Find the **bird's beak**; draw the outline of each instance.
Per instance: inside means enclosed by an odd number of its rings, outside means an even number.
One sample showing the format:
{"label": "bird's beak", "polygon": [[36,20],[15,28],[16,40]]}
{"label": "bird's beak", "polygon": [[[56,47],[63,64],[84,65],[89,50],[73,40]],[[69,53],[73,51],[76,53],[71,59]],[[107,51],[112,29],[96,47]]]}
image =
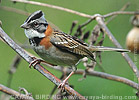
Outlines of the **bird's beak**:
{"label": "bird's beak", "polygon": [[21,28],[28,29],[29,27],[27,23],[26,22],[20,26]]}

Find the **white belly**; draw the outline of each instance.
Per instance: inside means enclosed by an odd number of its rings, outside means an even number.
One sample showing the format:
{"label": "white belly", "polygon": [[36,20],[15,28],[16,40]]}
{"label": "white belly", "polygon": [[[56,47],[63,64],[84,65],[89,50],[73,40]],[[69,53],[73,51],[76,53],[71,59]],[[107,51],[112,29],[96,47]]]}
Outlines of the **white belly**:
{"label": "white belly", "polygon": [[79,55],[75,55],[71,53],[65,52],[62,51],[62,53],[60,50],[56,50],[56,48],[54,47],[48,49],[50,50],[46,50],[43,46],[39,46],[34,48],[33,46],[34,51],[43,59],[47,62],[51,63],[52,64],[64,66],[73,66],[77,64],[81,57]]}

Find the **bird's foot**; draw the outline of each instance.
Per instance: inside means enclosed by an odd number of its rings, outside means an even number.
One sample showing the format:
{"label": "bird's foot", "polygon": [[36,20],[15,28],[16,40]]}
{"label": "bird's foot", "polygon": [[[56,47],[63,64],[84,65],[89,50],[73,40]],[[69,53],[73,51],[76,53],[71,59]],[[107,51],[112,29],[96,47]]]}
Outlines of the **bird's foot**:
{"label": "bird's foot", "polygon": [[72,71],[65,80],[62,80],[64,81],[60,83],[58,87],[59,89],[60,87],[63,92],[64,90],[65,85],[68,80],[74,73],[74,71]]}
{"label": "bird's foot", "polygon": [[42,59],[38,59],[34,57],[31,58],[34,59],[29,65],[29,67],[30,69],[32,65],[33,66],[34,70],[36,65],[41,63],[42,62],[44,61]]}
{"label": "bird's foot", "polygon": [[64,91],[65,87],[65,86],[67,83],[68,85],[67,80],[64,80],[59,84],[58,89],[61,89],[62,93]]}

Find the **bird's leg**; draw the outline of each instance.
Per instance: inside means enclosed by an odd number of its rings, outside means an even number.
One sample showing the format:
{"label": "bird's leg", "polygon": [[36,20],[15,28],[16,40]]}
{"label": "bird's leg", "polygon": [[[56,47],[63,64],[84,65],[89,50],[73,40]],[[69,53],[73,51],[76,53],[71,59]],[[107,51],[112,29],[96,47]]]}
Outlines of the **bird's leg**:
{"label": "bird's leg", "polygon": [[63,92],[64,88],[64,87],[69,78],[74,74],[74,71],[72,71],[65,80],[62,80],[64,81],[60,83],[58,87],[59,89],[60,87]]}
{"label": "bird's leg", "polygon": [[77,70],[75,66],[71,67],[73,68],[73,71],[65,78],[67,79],[62,80],[64,81],[60,83],[58,87],[59,89],[60,87],[63,92],[64,88],[64,87],[69,78],[73,75],[76,70]]}
{"label": "bird's leg", "polygon": [[38,59],[34,57],[30,57],[33,59],[34,59],[29,65],[29,67],[30,69],[32,65],[35,69],[34,65],[35,67],[36,65],[41,63],[41,62],[52,65],[53,67],[54,65],[45,61],[41,59]]}

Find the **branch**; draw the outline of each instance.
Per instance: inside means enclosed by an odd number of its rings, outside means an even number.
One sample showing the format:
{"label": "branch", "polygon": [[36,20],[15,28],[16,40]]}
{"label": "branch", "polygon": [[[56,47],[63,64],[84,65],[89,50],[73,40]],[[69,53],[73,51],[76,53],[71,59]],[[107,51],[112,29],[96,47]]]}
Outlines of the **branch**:
{"label": "branch", "polygon": [[[82,27],[83,27],[89,24],[89,22],[90,24],[93,19],[90,19],[86,21],[86,22],[79,26]],[[124,11],[130,4],[131,3],[126,3],[120,10],[120,11]],[[113,16],[109,19],[108,20],[106,23],[107,24],[117,16],[118,15],[115,15]],[[104,16],[106,16],[105,14]],[[108,15],[108,14],[107,13],[107,15]]]}
{"label": "branch", "polygon": [[10,64],[10,68],[8,72],[9,74],[7,84],[8,87],[10,88],[13,77],[13,76],[17,69],[20,62],[21,62],[21,58],[17,53],[13,60],[11,66]]}
{"label": "branch", "polygon": [[[91,71],[87,70],[89,71],[85,73],[88,75],[93,76],[97,76],[98,77],[107,79],[119,82],[126,84],[136,89],[138,89],[138,84],[128,79],[121,77],[117,76],[104,73],[103,72]],[[43,63],[44,64],[49,67],[59,71],[64,72],[65,70],[65,73],[70,73],[71,71],[72,70],[68,68],[64,68],[59,66],[53,66],[49,64]],[[75,74],[79,74],[83,75],[84,74],[84,70],[78,69],[75,73]],[[34,55],[26,51],[23,51],[26,53],[30,56],[34,56]]]}
{"label": "branch", "polygon": [[[122,47],[112,34],[105,24],[101,17],[97,17],[96,20],[102,29],[108,36],[110,40],[114,43],[116,47],[121,48],[122,48]],[[139,72],[137,67],[128,55],[129,54],[124,53],[121,53],[124,58],[128,63],[130,67],[131,67],[133,71],[136,75],[138,79],[139,82]]]}
{"label": "branch", "polygon": [[0,6],[0,10],[1,9],[8,11],[13,12],[24,15],[29,16],[31,14],[25,11],[14,8],[10,7],[2,6]]}
{"label": "branch", "polygon": [[[104,18],[115,15],[122,14],[139,14],[139,12],[135,12],[119,11],[110,13],[102,16],[98,14],[92,15],[94,16],[86,14],[72,10],[65,8],[61,7],[48,4],[46,4],[38,2],[31,1],[21,0],[11,0],[14,1],[26,3],[33,4],[37,5],[44,6],[56,9],[61,10],[68,12],[84,17],[91,18],[90,20],[95,19],[95,17],[101,27],[106,33],[112,41],[118,48],[122,48],[121,46],[106,26],[102,19],[103,18]],[[88,72],[85,74],[92,75],[108,79],[124,83],[133,87],[134,88],[138,89],[138,84],[132,81],[125,78],[120,77],[118,76],[110,75],[105,73],[92,71],[93,72]],[[39,65],[37,65],[36,68],[37,70],[41,70],[40,71],[44,76],[48,77],[48,79],[55,83],[57,86],[61,81],[55,77],[54,78],[55,79],[51,79],[51,75],[53,77],[53,75],[51,74],[49,74],[49,72],[41,66]],[[122,53],[123,56],[126,60],[136,75],[137,75],[137,76],[139,80],[139,74],[138,70],[136,66],[126,53]],[[77,70],[76,74],[82,74],[85,72],[82,70]],[[42,70],[46,70],[46,75],[41,72]],[[62,68],[58,68],[58,67],[57,65],[57,70],[62,70]],[[30,63],[30,59],[28,62]],[[54,68],[53,65],[52,67]]]}
{"label": "branch", "polygon": [[[109,74],[102,72],[100,72],[92,70],[88,70],[86,73],[86,75],[94,76],[107,79],[119,82],[126,84],[136,89],[138,89],[138,87],[139,85],[136,83],[126,78],[114,75]],[[46,65],[49,67],[62,72],[69,73],[72,71],[72,70],[66,67],[62,68],[64,67],[58,66]],[[76,69],[78,70],[74,73],[77,74],[83,75],[85,72],[85,71],[81,69]],[[45,62],[44,64],[46,64]]]}
{"label": "branch", "polygon": [[[138,84],[126,78],[114,75],[109,74],[102,72],[95,71],[89,70],[86,72],[86,75],[95,76],[102,78],[103,78],[115,81],[123,83],[128,85],[136,89],[138,89]],[[47,64],[42,62],[42,64],[43,64],[50,68],[57,70],[61,72],[63,72],[67,73],[67,74],[71,72],[72,70],[67,67],[55,66],[51,66],[53,65]],[[76,69],[78,70],[74,73],[77,74],[83,75],[85,71],[81,69]],[[33,54],[29,53],[26,51],[30,56],[34,56],[35,57]],[[39,57],[38,59],[40,59]]]}
{"label": "branch", "polygon": [[[130,3],[129,2],[125,4],[120,10],[121,11],[123,11],[129,7]],[[106,25],[112,20],[116,17],[118,16],[116,15],[115,15],[111,17],[106,21],[108,22],[105,22]]]}
{"label": "branch", "polygon": [[[89,70],[86,72],[86,75],[95,76],[102,78],[103,78],[115,81],[123,83],[128,85],[136,89],[138,89],[139,85],[138,87],[138,84],[126,78],[114,75],[109,74],[102,72],[95,71]],[[55,66],[51,66],[53,65],[47,64],[42,62],[43,64],[50,68],[57,70],[61,72],[70,73],[72,70],[67,67]],[[85,71],[81,69],[76,69],[78,70],[74,73],[77,74],[83,75]],[[34,56],[34,55],[29,53],[29,55]]]}
{"label": "branch", "polygon": [[[107,74],[108,73],[93,71],[89,70],[85,73],[88,75],[93,76],[97,76],[98,77],[107,79],[119,82],[126,84],[136,89],[138,89],[138,84],[128,79],[121,77],[113,75]],[[68,68],[64,68],[59,66],[53,66],[49,64],[43,63],[44,64],[51,68],[52,68],[59,71],[64,72],[65,70],[65,73],[70,73],[71,71],[72,70]],[[78,69],[75,73],[75,74],[79,74],[83,75],[84,74],[84,70]],[[24,51],[26,55],[35,56],[31,54],[26,51]],[[1,36],[1,31],[0,34]]]}
{"label": "branch", "polygon": [[[86,72],[86,75],[96,76],[99,77],[111,80],[123,83],[128,85],[136,89],[138,89],[138,84],[130,80],[123,77],[112,75],[102,72],[93,71],[90,71]],[[77,74],[83,74],[84,72],[84,70],[78,70],[74,73]]]}
{"label": "branch", "polygon": [[[10,0],[14,2],[19,2],[24,3],[36,5],[47,7],[55,9],[60,10],[74,14],[79,15],[77,16],[87,17],[85,18],[95,19],[98,15],[97,14],[93,15],[91,15],[83,13],[73,10],[66,8],[65,8],[58,6],[53,5],[44,3],[32,1],[22,0]],[[115,15],[122,14],[127,14],[131,15],[135,14],[139,14],[139,12],[135,12],[125,11],[127,12],[123,11],[117,11],[115,12],[114,12],[104,15],[104,18]]]}
{"label": "branch", "polygon": [[102,16],[105,18],[110,16],[122,14],[123,16],[123,14],[126,15],[124,14],[130,15],[134,15],[139,14],[139,12],[126,11],[117,11],[115,12],[109,13],[105,15]]}
{"label": "branch", "polygon": [[[12,49],[20,55],[23,59],[29,63],[30,63],[34,60],[18,45],[4,32],[0,26],[0,36]],[[58,86],[61,82],[61,80],[59,79],[47,70],[42,66],[39,64],[38,63],[35,67],[36,70],[38,71],[52,82],[56,85]],[[71,95],[81,99],[81,100],[85,100],[85,98],[73,89],[67,85],[65,85],[65,89],[67,92],[68,93]]]}
{"label": "branch", "polygon": [[48,4],[39,2],[32,1],[22,0],[12,0],[10,1],[17,2],[18,2],[30,4],[43,6],[55,9],[64,11],[72,13],[80,16],[89,18],[92,16],[87,14],[86,14],[76,11],[66,8],[65,8],[58,6]]}
{"label": "branch", "polygon": [[[91,75],[99,77],[104,78],[111,80],[117,81],[123,83],[124,83],[134,88],[138,89],[138,87],[137,83],[134,82],[125,78],[117,76],[104,73],[102,72],[90,71],[85,74],[90,75]],[[54,66],[47,64],[47,66],[60,71],[63,72],[63,68],[59,66]],[[81,69],[77,70],[78,71],[74,73],[76,74],[83,74],[84,72],[84,70],[79,70]],[[66,73],[69,73],[70,71],[71,70],[66,70]],[[30,54],[25,51],[25,52],[31,56],[33,54]],[[88,24],[87,22],[85,25]],[[13,11],[12,9],[11,11]],[[90,20],[92,20],[91,18]],[[107,15],[108,17],[108,14]]]}
{"label": "branch", "polygon": [[1,91],[7,94],[12,96],[13,97],[18,100],[34,100],[34,98],[28,95],[22,94],[16,91],[5,86],[1,84],[0,85],[0,91]]}

